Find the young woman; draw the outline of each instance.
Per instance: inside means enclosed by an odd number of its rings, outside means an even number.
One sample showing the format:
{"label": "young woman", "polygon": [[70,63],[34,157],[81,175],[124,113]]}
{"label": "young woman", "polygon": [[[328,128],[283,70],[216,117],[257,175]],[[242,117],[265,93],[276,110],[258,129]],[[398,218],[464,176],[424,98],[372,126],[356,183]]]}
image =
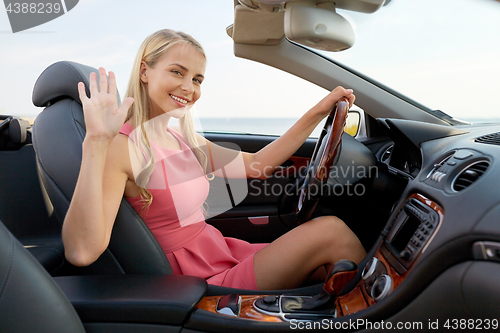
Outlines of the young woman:
{"label": "young woman", "polygon": [[[99,85],[95,72],[90,75],[90,99],[86,96],[83,83],[77,85],[84,110],[87,133],[83,143],[83,155],[80,173],[71,204],[65,219],[62,232],[66,258],[76,266],[89,265],[97,259],[108,246],[114,221],[123,195],[141,215],[163,248],[175,273],[202,277],[212,284],[245,289],[281,289],[298,287],[315,273],[324,276],[330,266],[340,259],[349,259],[358,262],[364,257],[365,251],[357,238],[341,220],[331,216],[319,217],[295,228],[270,244],[250,244],[241,240],[223,237],[217,229],[205,223],[203,206],[209,187],[208,174],[218,173],[212,169],[218,158],[233,156],[235,152],[212,143],[194,131],[189,108],[200,98],[206,60],[202,47],[188,34],[163,29],[148,37],[141,46],[134,63],[126,96],[121,106],[117,105],[115,75],[109,71],[109,85],[106,79],[106,71],[101,67]],[[337,87],[301,118],[282,136],[256,153],[240,153],[244,171],[229,176],[266,178],[297,150],[323,118],[327,116],[339,98],[346,97],[352,105],[355,98],[352,91]],[[171,117],[179,118],[180,132],[167,126]],[[136,158],[144,160],[137,169]]]}

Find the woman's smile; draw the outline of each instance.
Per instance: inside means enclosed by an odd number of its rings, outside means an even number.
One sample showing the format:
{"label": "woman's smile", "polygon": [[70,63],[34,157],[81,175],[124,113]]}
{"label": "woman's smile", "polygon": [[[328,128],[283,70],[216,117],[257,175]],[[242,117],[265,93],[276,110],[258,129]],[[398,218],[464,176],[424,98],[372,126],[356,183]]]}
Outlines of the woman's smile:
{"label": "woman's smile", "polygon": [[190,101],[184,98],[170,94],[168,95],[173,99],[175,103],[181,107],[185,107]]}

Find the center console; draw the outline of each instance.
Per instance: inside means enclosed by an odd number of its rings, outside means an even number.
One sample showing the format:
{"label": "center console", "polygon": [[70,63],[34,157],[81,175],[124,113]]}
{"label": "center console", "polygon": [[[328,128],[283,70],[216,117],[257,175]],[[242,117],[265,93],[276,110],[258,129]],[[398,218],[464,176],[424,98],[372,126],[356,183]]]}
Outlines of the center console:
{"label": "center console", "polygon": [[[249,296],[232,295],[204,297],[197,308],[234,317],[270,322],[280,322],[294,320],[317,320],[345,316],[367,308],[387,297],[400,285],[411,270],[414,263],[427,248],[442,223],[444,212],[440,206],[431,200],[420,194],[412,194],[388,225],[382,234],[387,236],[379,245],[374,255],[363,268],[360,280],[350,292],[339,296],[340,290],[348,281],[341,280],[341,276],[346,276],[344,271],[352,271],[351,268],[341,270],[330,276],[320,294],[308,297],[302,296],[267,295]],[[325,290],[332,285],[337,283],[337,293],[322,305],[318,305],[318,299],[323,299]],[[355,276],[350,274],[351,279]]]}
{"label": "center console", "polygon": [[206,292],[208,283],[203,279],[191,276],[169,275],[145,275],[122,274],[114,275],[63,276],[53,278],[73,305],[88,332],[158,332],[160,326],[163,333],[168,327],[173,332],[179,332],[181,328]]}

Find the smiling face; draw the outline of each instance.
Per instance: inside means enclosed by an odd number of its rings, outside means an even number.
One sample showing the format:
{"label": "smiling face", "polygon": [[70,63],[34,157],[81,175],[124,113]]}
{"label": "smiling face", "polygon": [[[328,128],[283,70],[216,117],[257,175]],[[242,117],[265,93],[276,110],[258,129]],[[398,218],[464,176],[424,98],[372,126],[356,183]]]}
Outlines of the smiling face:
{"label": "smiling face", "polygon": [[[204,77],[206,62],[205,56],[198,50],[188,43],[179,43],[169,48],[166,52],[153,66],[149,66],[144,62],[141,63],[140,79],[145,84],[152,108],[151,113],[151,118],[178,109],[192,106],[201,97],[201,87]],[[175,112],[171,114],[175,116]]]}

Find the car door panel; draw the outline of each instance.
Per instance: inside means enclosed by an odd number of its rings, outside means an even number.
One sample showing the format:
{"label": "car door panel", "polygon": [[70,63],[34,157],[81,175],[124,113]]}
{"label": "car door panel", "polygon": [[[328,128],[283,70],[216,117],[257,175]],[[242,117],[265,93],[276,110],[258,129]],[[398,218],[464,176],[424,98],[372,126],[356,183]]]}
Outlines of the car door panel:
{"label": "car door panel", "polygon": [[[285,188],[292,185],[295,181],[296,172],[291,171],[293,166],[306,164],[314,146],[313,140],[309,140],[309,144],[300,148],[298,152],[303,158],[294,158],[284,163],[274,175],[266,179],[246,179],[248,193],[242,202],[207,220],[211,224],[220,230],[225,236],[243,239],[253,243],[268,243],[285,233],[291,228],[279,218],[279,204]],[[234,134],[212,133],[205,133],[206,139],[223,146],[232,146],[237,145],[243,152],[256,152],[275,140],[276,136]],[[211,194],[207,200],[209,216],[221,208],[213,204],[213,196],[219,196],[218,191],[224,191],[225,189],[211,187]]]}
{"label": "car door panel", "polygon": [[[9,123],[4,123],[0,130],[0,185],[0,219],[10,231],[49,272],[56,270],[63,262],[63,252],[60,234],[60,224],[44,202],[43,195],[38,178],[35,154],[31,140],[31,131],[26,134],[24,142],[13,142],[12,128],[10,128]],[[13,117],[0,116],[0,122]]]}

